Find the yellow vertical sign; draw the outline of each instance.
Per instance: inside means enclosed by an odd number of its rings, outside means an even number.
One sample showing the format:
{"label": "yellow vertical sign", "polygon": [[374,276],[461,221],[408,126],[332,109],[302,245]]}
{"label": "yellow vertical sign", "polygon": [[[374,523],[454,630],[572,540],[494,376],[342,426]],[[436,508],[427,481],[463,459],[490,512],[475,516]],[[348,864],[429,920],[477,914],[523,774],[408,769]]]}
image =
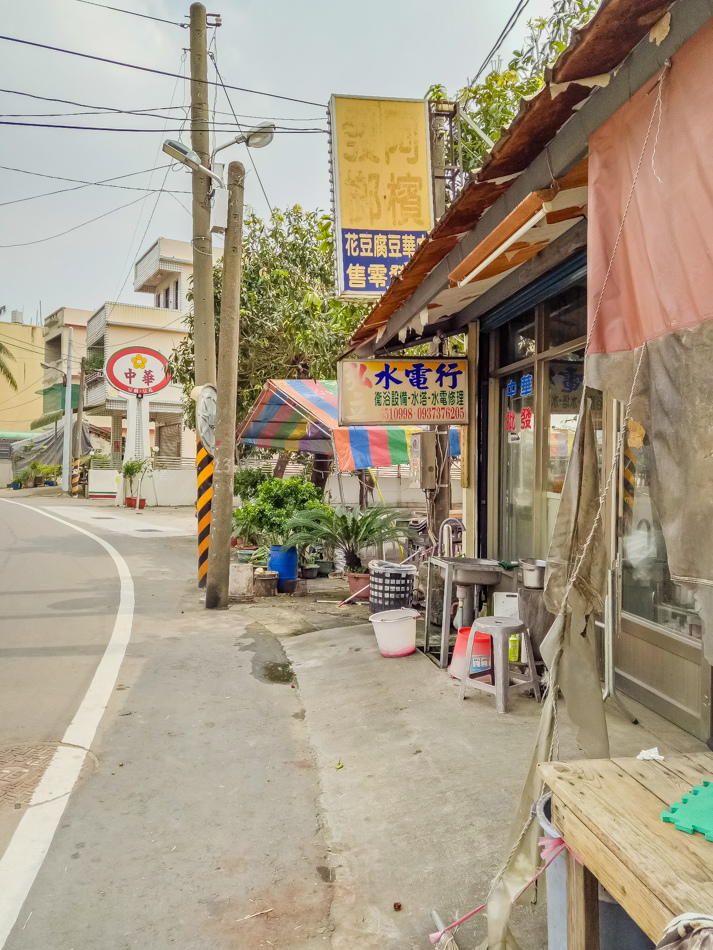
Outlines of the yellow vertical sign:
{"label": "yellow vertical sign", "polygon": [[373,298],[381,295],[427,237],[433,222],[428,103],[423,100],[380,99],[332,96],[330,105],[331,162],[340,293],[344,296]]}

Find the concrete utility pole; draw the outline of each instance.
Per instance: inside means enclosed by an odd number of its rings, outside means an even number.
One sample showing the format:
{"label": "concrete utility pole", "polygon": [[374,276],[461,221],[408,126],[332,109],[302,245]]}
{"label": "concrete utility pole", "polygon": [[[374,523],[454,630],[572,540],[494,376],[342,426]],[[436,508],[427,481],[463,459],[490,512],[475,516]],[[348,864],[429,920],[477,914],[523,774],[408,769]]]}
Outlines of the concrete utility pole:
{"label": "concrete utility pole", "polygon": [[206,600],[206,609],[225,609],[228,605],[229,592],[230,548],[235,448],[237,383],[239,347],[244,187],[245,170],[240,162],[231,162],[228,168],[228,217],[225,238],[223,284],[217,382],[216,442],[214,466],[211,532],[210,538]]}
{"label": "concrete utility pole", "polygon": [[78,498],[79,490],[79,464],[81,456],[83,415],[84,403],[84,395],[86,364],[85,358],[82,358],[80,365],[80,375],[77,416],[74,432],[73,449],[72,496]]}
{"label": "concrete utility pole", "polygon": [[70,326],[67,331],[67,344],[65,384],[64,426],[63,435],[62,478],[62,491],[68,494],[70,490],[71,448],[72,418],[72,358],[73,330]]}
{"label": "concrete utility pole", "polygon": [[[441,524],[450,516],[451,498],[450,465],[450,425],[432,426],[436,433],[437,483],[429,513],[430,517],[429,529],[433,536],[438,537]],[[432,169],[434,180],[434,211],[436,222],[442,217],[446,209],[446,183],[445,179],[446,151],[445,137],[446,131],[444,120],[433,114],[432,119]],[[438,356],[443,354],[443,344],[435,338],[429,345],[429,356]]]}
{"label": "concrete utility pole", "polygon": [[[195,382],[197,386],[216,383],[212,241],[210,227],[209,176],[198,170],[192,171],[193,262],[194,346]],[[191,123],[191,140],[193,150],[199,155],[201,164],[208,168],[210,161],[209,128],[209,88],[207,84],[207,38],[206,7],[200,3],[193,3],[190,8]]]}

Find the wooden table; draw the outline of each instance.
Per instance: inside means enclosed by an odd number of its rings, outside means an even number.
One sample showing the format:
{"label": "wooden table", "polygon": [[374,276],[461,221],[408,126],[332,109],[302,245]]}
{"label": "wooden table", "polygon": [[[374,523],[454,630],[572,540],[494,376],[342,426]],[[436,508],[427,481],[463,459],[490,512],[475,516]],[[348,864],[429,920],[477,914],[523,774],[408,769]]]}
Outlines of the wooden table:
{"label": "wooden table", "polygon": [[662,821],[659,814],[704,780],[713,781],[713,753],[666,756],[664,761],[642,761],[632,758],[540,764],[540,775],[552,791],[552,823],[585,866],[581,865],[567,852],[568,950],[599,950],[598,880],[655,943],[671,919],[685,912],[713,913],[713,844],[699,834],[689,835]]}

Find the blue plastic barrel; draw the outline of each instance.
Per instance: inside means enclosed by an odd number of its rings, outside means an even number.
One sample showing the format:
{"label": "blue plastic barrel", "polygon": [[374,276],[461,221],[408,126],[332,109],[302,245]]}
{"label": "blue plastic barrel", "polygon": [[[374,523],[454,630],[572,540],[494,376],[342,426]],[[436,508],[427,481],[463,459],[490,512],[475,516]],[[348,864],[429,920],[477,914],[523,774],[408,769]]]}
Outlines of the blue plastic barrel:
{"label": "blue plastic barrel", "polygon": [[278,590],[283,593],[283,588],[286,581],[293,581],[297,579],[298,557],[298,553],[295,545],[284,552],[281,545],[271,545],[268,560],[268,566],[269,570],[278,572]]}

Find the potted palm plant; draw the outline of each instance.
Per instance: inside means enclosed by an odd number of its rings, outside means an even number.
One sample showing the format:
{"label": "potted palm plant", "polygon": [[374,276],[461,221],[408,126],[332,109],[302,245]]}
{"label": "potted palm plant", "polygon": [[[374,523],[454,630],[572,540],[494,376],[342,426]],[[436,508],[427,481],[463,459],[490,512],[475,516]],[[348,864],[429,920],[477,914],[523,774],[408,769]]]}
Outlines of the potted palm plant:
{"label": "potted palm plant", "polygon": [[[136,508],[137,499],[134,493],[134,480],[140,476],[147,464],[147,460],[131,459],[124,463],[122,471],[123,476],[128,485],[129,490],[125,497],[126,506],[132,508]],[[146,499],[142,497],[139,501],[139,508],[143,509],[146,503]]]}
{"label": "potted palm plant", "polygon": [[345,567],[351,594],[357,594],[356,600],[369,601],[369,585],[368,568],[362,564],[361,556],[367,548],[380,544],[402,540],[409,536],[409,529],[394,522],[400,513],[382,506],[375,506],[364,510],[358,509],[351,510],[326,508],[307,509],[296,513],[287,524],[288,535],[285,546],[327,545],[334,550],[341,550],[345,558]]}

